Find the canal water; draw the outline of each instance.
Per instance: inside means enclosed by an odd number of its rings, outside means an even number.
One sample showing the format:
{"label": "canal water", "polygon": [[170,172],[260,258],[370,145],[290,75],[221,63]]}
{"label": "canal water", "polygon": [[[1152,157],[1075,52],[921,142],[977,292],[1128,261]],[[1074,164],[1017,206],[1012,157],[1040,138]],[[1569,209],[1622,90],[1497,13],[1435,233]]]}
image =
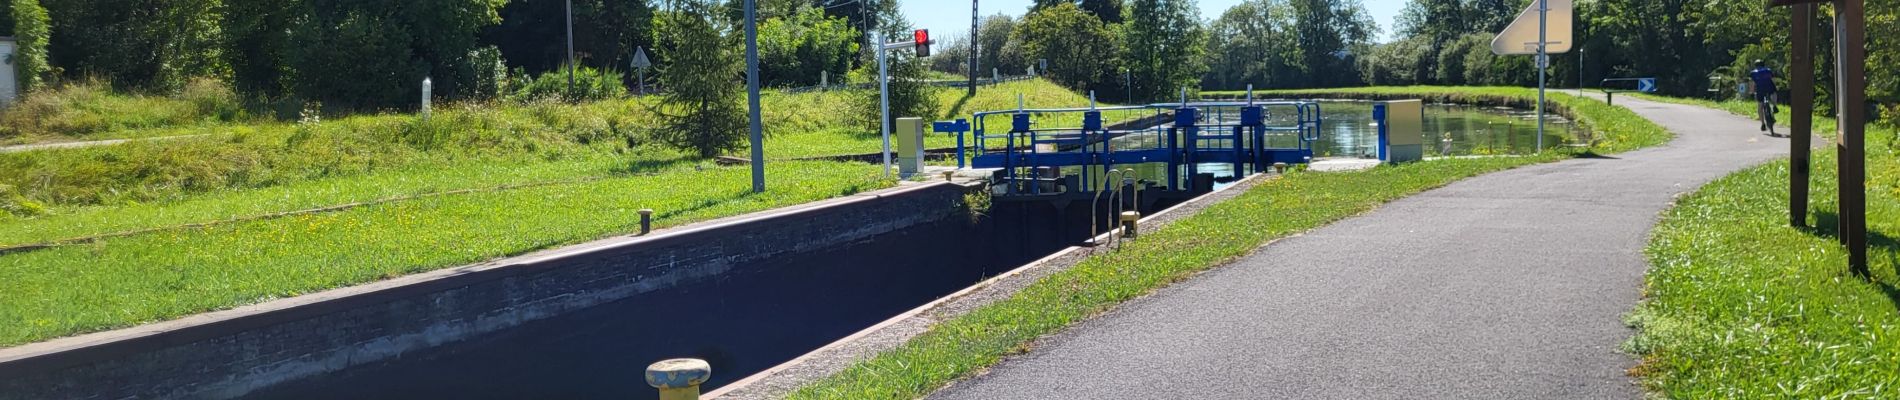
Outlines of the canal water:
{"label": "canal water", "polygon": [[[1424,111],[1425,156],[1431,157],[1532,154],[1537,151],[1537,117],[1535,111],[1500,107],[1483,107],[1447,104],[1428,104]],[[1376,158],[1377,127],[1372,118],[1373,103],[1362,101],[1322,101],[1322,130],[1319,140],[1313,143],[1315,158]],[[1551,113],[1547,116],[1544,148],[1552,148],[1578,142],[1577,130],[1572,121]],[[1111,144],[1117,148],[1153,148],[1164,140],[1164,131],[1153,129],[1115,138]],[[1204,107],[1204,124],[1237,124],[1239,107]],[[1117,166],[1136,170],[1140,179],[1150,182],[1166,182],[1166,163],[1149,163]],[[1268,106],[1268,126],[1297,126],[1297,111],[1289,106]],[[1238,179],[1231,164],[1210,163],[1198,165],[1198,172],[1214,174],[1218,187]],[[1298,146],[1297,136],[1291,132],[1275,132],[1268,135],[1268,144],[1273,147],[1290,148]],[[1064,167],[1064,174],[1080,174],[1082,167]],[[1089,173],[1099,179],[1101,168],[1092,168]],[[1217,142],[1202,145],[1225,146]]]}
{"label": "canal water", "polygon": [[[684,357],[708,360],[715,372],[704,388],[708,391],[797,357],[884,320],[1085,240],[1090,229],[1088,203],[999,202],[974,218],[960,213],[937,221],[814,252],[776,257],[742,266],[710,280],[652,292],[468,340],[326,375],[273,386],[246,396],[255,399],[655,399],[657,392],[643,381],[644,366],[656,360]],[[1143,212],[1171,205],[1163,202]],[[1108,219],[1106,211],[1094,215]]]}
{"label": "canal water", "polygon": [[[1441,104],[1426,105],[1424,117],[1425,153],[1427,157],[1448,156],[1528,154],[1537,151],[1537,119],[1535,111],[1514,109]],[[1322,140],[1315,144],[1315,157],[1376,158],[1377,128],[1372,121],[1372,102],[1322,102],[1324,120]],[[1547,113],[1544,148],[1558,147],[1579,141],[1573,122],[1561,116]],[[1292,120],[1283,113],[1274,117]]]}

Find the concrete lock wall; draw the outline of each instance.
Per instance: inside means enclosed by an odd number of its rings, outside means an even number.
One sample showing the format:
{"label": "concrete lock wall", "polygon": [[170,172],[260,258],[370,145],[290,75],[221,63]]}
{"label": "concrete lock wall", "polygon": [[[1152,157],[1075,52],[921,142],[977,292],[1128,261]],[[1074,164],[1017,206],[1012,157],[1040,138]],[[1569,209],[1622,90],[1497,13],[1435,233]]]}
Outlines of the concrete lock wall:
{"label": "concrete lock wall", "polygon": [[439,271],[147,326],[0,350],[0,399],[228,398],[273,385],[372,363],[661,289],[705,281],[769,257],[817,250],[963,214],[959,206],[964,194],[982,189],[947,183],[930,183],[849,196],[803,206],[670,230],[643,237],[621,237],[474,266]]}

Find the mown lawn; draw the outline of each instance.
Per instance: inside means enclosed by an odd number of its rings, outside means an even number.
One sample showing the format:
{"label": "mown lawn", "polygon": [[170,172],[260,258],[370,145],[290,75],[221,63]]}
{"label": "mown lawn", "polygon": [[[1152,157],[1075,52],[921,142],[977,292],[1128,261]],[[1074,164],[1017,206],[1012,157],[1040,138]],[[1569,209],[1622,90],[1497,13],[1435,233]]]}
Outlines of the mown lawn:
{"label": "mown lawn", "polygon": [[[1259,185],[1241,195],[1146,235],[1121,250],[1095,256],[1074,267],[1043,279],[1008,298],[937,325],[897,348],[858,363],[840,373],[804,387],[790,397],[798,399],[916,399],[1023,350],[1030,341],[1106,311],[1124,302],[1244,255],[1273,240],[1371,210],[1386,202],[1475,175],[1536,163],[1560,160],[1590,151],[1619,151],[1668,141],[1667,131],[1627,110],[1559,96],[1577,120],[1600,132],[1595,149],[1553,150],[1537,157],[1454,159],[1376,168],[1368,171],[1345,173],[1295,173]],[[1523,102],[1525,96],[1534,96],[1534,90],[1498,88],[1370,88],[1303,92],[1347,96],[1430,96],[1444,101],[1477,102],[1500,101]]]}
{"label": "mown lawn", "polygon": [[[1891,398],[1900,392],[1900,276],[1900,243],[1900,140],[1892,127],[1871,127],[1868,131],[1868,213],[1871,280],[1854,276],[1846,267],[1846,252],[1834,235],[1836,153],[1830,148],[1814,151],[1810,225],[1818,228],[1799,229],[1788,226],[1786,206],[1790,163],[1784,160],[1745,170],[1715,181],[1683,199],[1664,216],[1647,249],[1653,265],[1645,284],[1646,299],[1626,318],[1640,333],[1626,345],[1644,359],[1637,371],[1648,388],[1669,398]],[[1752,116],[1753,104],[1741,101],[1723,102],[1649,98],[1707,106]],[[1834,121],[1817,117],[1816,132],[1831,136]]]}

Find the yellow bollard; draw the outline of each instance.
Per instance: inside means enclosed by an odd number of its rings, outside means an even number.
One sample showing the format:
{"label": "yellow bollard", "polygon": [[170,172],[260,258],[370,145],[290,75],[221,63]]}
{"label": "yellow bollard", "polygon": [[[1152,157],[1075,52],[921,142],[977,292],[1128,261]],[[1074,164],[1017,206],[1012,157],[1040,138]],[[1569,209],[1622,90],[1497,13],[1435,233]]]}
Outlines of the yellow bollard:
{"label": "yellow bollard", "polygon": [[1124,237],[1132,239],[1138,237],[1138,224],[1141,217],[1139,211],[1126,211],[1121,213],[1119,218],[1125,229]]}
{"label": "yellow bollard", "polygon": [[650,365],[645,372],[645,377],[648,384],[659,389],[659,400],[698,400],[700,396],[700,385],[708,379],[711,372],[709,364],[704,360],[683,358],[664,360]]}

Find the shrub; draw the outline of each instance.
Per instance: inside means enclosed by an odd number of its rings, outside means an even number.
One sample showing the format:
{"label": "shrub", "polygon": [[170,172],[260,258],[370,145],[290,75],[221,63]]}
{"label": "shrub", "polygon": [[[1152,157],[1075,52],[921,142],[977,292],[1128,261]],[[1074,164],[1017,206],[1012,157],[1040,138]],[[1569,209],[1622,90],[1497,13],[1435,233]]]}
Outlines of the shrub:
{"label": "shrub", "polygon": [[56,136],[79,138],[115,131],[192,125],[210,122],[234,122],[249,119],[242,100],[224,83],[206,77],[189,81],[175,96],[158,96],[116,93],[102,80],[85,80],[27,94],[13,107],[0,114],[0,137],[37,136]]}
{"label": "shrub", "polygon": [[195,112],[197,119],[225,122],[244,119],[247,114],[243,102],[239,97],[230,87],[219,81],[208,78],[195,78],[188,81],[180,92],[178,98],[190,104]]}
{"label": "shrub", "polygon": [[557,99],[571,101],[590,101],[612,99],[625,96],[628,92],[622,83],[623,76],[621,72],[609,69],[604,70],[587,67],[578,67],[574,73],[574,85],[570,91],[567,69],[563,68],[546,72],[532,78],[515,90],[508,98],[512,101],[524,103],[548,99]]}
{"label": "shrub", "polygon": [[[888,85],[890,114],[891,121],[906,117],[932,118],[937,114],[933,88],[924,81],[928,72],[926,61],[920,58],[904,56],[895,56],[888,59],[890,81]],[[879,127],[881,112],[881,95],[877,87],[874,86],[860,97],[855,112],[859,117],[862,125],[876,131]],[[876,65],[870,65],[863,71],[864,79],[876,83]]]}
{"label": "shrub", "polygon": [[0,184],[0,217],[10,216],[19,217],[31,217],[45,214],[45,206],[25,198],[12,185]]}
{"label": "shrub", "polygon": [[45,8],[36,0],[11,0],[9,11],[12,28],[12,34],[16,39],[16,50],[13,61],[18,79],[18,87],[21,93],[27,93],[40,88],[44,78],[51,74],[47,58],[47,45],[50,38],[50,23]]}

